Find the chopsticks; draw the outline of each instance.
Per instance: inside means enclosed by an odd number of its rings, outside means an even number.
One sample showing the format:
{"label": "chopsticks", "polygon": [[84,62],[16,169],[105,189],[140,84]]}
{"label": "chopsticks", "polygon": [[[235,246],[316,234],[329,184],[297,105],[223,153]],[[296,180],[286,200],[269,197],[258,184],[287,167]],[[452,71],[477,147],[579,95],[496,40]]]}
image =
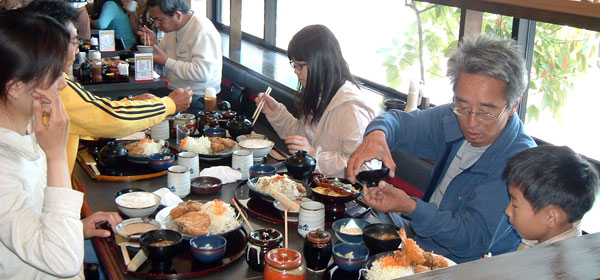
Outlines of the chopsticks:
{"label": "chopsticks", "polygon": [[285,234],[284,238],[285,243],[284,241],[285,247],[283,248],[288,248],[288,211],[286,208],[284,211],[284,234]]}
{"label": "chopsticks", "polygon": [[248,226],[251,231],[255,231],[254,230],[252,226],[249,222],[245,216],[243,212],[233,197],[232,200],[232,201],[234,205],[238,210],[240,213],[240,214]]}
{"label": "chopsticks", "polygon": [[266,96],[269,96],[272,90],[273,89],[269,86],[266,91],[265,94],[266,95],[261,101],[257,107],[252,117],[253,119],[252,125],[254,126],[254,125],[257,120],[264,105]]}

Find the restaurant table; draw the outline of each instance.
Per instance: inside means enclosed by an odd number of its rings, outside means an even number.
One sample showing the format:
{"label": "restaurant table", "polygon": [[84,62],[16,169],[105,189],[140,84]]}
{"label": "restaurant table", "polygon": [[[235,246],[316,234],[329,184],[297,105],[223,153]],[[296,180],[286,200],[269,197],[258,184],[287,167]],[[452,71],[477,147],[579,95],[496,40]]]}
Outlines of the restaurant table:
{"label": "restaurant table", "polygon": [[134,75],[129,76],[129,81],[125,82],[111,82],[87,84],[84,84],[83,87],[95,95],[105,97],[109,97],[115,99],[126,97],[130,95],[136,95],[149,92],[150,89],[163,88],[167,88],[167,82],[165,78],[161,77],[148,81],[135,81]]}
{"label": "restaurant table", "polygon": [[[596,279],[600,277],[600,233],[570,239],[552,244],[483,259],[408,277],[403,279],[560,279]],[[73,175],[74,186],[85,193],[85,199],[82,212],[85,217],[95,211],[118,211],[114,201],[116,191],[127,188],[139,188],[149,191],[153,191],[166,186],[167,176],[138,181],[114,182],[92,180],[83,168],[77,163]],[[110,250],[109,243],[106,238],[92,238],[98,256],[110,279],[135,279],[131,275],[125,274],[117,263],[122,257],[115,255],[115,250]],[[232,265],[212,274],[202,276],[203,279],[262,279],[262,273],[249,269],[244,255]],[[230,203],[236,188],[242,181],[233,183],[225,184],[220,192],[212,195],[204,195],[190,194],[185,199],[209,200],[219,198]],[[296,227],[289,227],[289,247],[302,252],[303,239],[297,232]],[[284,232],[283,225],[270,223],[249,215],[249,221],[255,229],[270,227]],[[276,147],[283,148],[283,142],[279,140],[274,132],[265,130],[263,126],[257,124],[256,129],[276,142]],[[332,244],[338,242],[331,228],[325,229],[332,234]]]}

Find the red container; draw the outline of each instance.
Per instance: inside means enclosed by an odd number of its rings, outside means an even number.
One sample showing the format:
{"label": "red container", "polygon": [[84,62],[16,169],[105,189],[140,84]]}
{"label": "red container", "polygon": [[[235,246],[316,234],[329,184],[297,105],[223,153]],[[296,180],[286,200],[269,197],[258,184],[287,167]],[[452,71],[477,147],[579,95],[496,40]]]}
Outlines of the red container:
{"label": "red container", "polygon": [[278,280],[282,279],[299,280],[304,280],[306,272],[303,263],[302,255],[298,251],[287,248],[277,248],[269,251],[265,256],[266,264],[263,274],[264,280]]}

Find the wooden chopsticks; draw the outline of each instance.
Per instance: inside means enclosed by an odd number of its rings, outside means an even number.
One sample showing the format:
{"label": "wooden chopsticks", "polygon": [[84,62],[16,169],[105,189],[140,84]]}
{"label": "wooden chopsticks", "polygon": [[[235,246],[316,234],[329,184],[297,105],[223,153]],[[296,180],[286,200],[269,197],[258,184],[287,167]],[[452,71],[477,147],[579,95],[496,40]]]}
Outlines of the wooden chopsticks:
{"label": "wooden chopsticks", "polygon": [[264,105],[266,96],[269,96],[272,90],[273,89],[269,86],[266,91],[265,94],[266,95],[261,101],[257,107],[252,117],[253,119],[252,125],[254,126],[254,125],[257,120]]}

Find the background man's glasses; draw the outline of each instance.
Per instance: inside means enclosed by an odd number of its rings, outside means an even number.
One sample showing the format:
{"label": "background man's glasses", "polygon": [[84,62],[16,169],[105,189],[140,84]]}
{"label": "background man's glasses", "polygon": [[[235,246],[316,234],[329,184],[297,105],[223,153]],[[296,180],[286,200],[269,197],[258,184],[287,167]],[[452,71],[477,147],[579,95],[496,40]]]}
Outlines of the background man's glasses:
{"label": "background man's glasses", "polygon": [[486,112],[473,112],[471,109],[467,108],[460,108],[455,105],[457,104],[453,104],[450,108],[457,116],[466,117],[467,117],[471,114],[473,114],[481,121],[489,121],[497,119],[501,115],[503,114],[508,105],[504,106],[502,110],[498,114],[494,115]]}

